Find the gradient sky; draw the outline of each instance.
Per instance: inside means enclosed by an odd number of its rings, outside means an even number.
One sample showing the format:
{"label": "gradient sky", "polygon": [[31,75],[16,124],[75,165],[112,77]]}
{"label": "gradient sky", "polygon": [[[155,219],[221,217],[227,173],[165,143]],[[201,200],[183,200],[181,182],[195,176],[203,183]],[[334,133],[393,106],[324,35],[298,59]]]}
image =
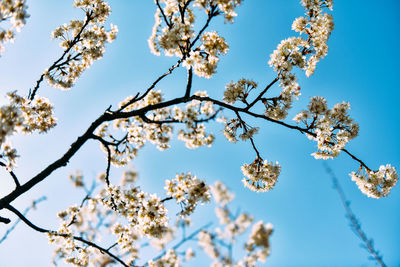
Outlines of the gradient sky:
{"label": "gradient sky", "polygon": [[[214,147],[188,150],[180,140],[173,139],[171,149],[161,152],[151,145],[146,146],[131,163],[139,172],[139,184],[148,192],[161,192],[163,181],[173,177],[178,173],[189,171],[210,183],[220,179],[237,195],[231,207],[252,213],[256,220],[273,223],[275,229],[271,241],[271,254],[264,266],[374,266],[374,262],[368,260],[368,253],[360,247],[360,241],[351,231],[343,208],[321,161],[309,156],[316,150],[316,144],[297,132],[263,121],[252,121],[261,129],[255,139],[265,159],[279,162],[283,170],[273,191],[257,194],[242,187],[240,165],[253,161],[255,156],[248,142],[233,144],[226,141],[220,132],[222,125],[213,122],[209,126],[217,135]],[[289,124],[294,115],[306,106],[311,96],[319,95],[327,98],[330,108],[337,102],[348,101],[352,105],[351,115],[360,125],[360,135],[346,147],[374,169],[387,162],[400,169],[399,113],[398,104],[400,97],[398,81],[400,5],[396,0],[379,1],[335,1],[333,14],[335,27],[328,44],[330,49],[327,57],[318,63],[315,74],[307,79],[303,72],[298,75],[302,93],[288,117]],[[175,62],[177,58],[157,57],[150,53],[147,43],[154,21],[154,3],[145,0],[121,1],[109,1],[113,12],[107,23],[119,25],[118,39],[106,48],[105,56],[84,73],[72,90],[64,91],[54,89],[43,83],[39,93],[49,98],[55,105],[55,113],[59,120],[58,126],[46,135],[23,136],[12,139],[21,155],[16,173],[23,183],[64,153],[72,142],[86,129],[89,124],[111,104],[115,106],[122,99],[144,89]],[[275,74],[268,64],[269,56],[281,40],[296,35],[291,29],[292,20],[304,13],[298,0],[268,1],[247,1],[237,10],[239,15],[234,24],[224,24],[222,20],[213,21],[210,30],[217,30],[228,42],[231,50],[222,59],[217,69],[218,73],[211,79],[194,78],[193,90],[207,90],[212,97],[221,97],[226,83],[245,77],[264,85],[271,81]],[[72,8],[72,1],[54,1],[36,0],[28,1],[30,18],[13,45],[9,44],[0,60],[0,77],[1,103],[6,92],[16,90],[25,95],[41,74],[62,52],[57,42],[50,39],[50,31],[73,18],[82,18],[83,13]],[[377,200],[368,198],[360,192],[347,174],[358,169],[357,163],[344,154],[327,162],[339,179],[363,228],[381,253],[388,266],[400,266],[400,213],[400,186],[395,187],[387,198]],[[32,190],[15,201],[14,206],[23,210],[35,198],[46,195],[48,200],[27,216],[38,225],[53,229],[58,227],[57,212],[80,201],[85,193],[74,190],[66,177],[76,169],[81,169],[88,181],[105,169],[105,159],[96,142],[89,142],[71,161],[67,167],[57,171]],[[53,247],[47,244],[46,237],[20,224],[4,243],[0,244],[0,266],[51,266],[50,259]],[[171,97],[181,93],[185,85],[185,70],[181,69],[160,83],[159,88]],[[194,218],[195,227],[209,221],[207,215],[214,208],[210,205],[199,208]],[[12,191],[13,185],[3,170],[0,182],[0,195]],[[192,266],[208,265],[210,261],[202,258],[187,265]],[[121,170],[112,169],[112,174],[116,181]],[[0,229],[0,235],[6,229],[3,224]],[[1,216],[9,215],[4,211],[0,211]],[[275,86],[272,92],[278,92],[279,88]]]}

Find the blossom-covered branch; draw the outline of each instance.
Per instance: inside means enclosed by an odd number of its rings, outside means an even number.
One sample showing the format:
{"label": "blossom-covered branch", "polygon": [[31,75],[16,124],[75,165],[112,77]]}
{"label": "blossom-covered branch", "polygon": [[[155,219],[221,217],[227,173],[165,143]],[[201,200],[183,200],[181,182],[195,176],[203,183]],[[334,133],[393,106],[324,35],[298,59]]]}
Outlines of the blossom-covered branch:
{"label": "blossom-covered branch", "polygon": [[[27,6],[24,0],[0,0],[0,24],[1,22],[0,31],[0,57],[5,49],[4,44],[14,41],[16,32],[19,32],[26,22],[26,19],[29,18],[29,14],[27,12]],[[2,27],[5,22],[9,22],[9,27],[6,29]]]}

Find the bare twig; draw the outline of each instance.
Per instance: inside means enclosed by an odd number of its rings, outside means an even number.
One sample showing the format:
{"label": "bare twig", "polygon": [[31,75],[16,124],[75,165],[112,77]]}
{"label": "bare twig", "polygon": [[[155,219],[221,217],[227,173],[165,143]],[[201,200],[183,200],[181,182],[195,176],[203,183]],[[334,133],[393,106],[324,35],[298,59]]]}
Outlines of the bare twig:
{"label": "bare twig", "polygon": [[159,0],[155,0],[157,1],[155,2],[163,17],[165,23],[167,24],[168,28],[171,28],[172,26],[171,22],[168,20],[164,12],[162,7],[161,6],[159,2]]}
{"label": "bare twig", "polygon": [[336,176],[328,165],[328,164],[324,163],[325,170],[330,176],[333,183],[333,187],[337,192],[340,198],[342,204],[345,209],[348,220],[349,218],[350,226],[353,231],[362,241],[364,246],[368,252],[371,256],[371,258],[375,260],[380,266],[384,267],[388,266],[383,262],[383,257],[379,253],[379,251],[375,250],[373,243],[373,239],[368,239],[366,233],[362,230],[361,225],[358,219],[353,212],[350,206],[350,201],[348,201],[342,188]]}
{"label": "bare twig", "polygon": [[[21,220],[20,217],[6,232],[0,240],[0,244],[5,241],[10,233],[14,230]],[[36,200],[34,200],[31,206],[27,207],[23,213],[24,216],[26,216],[28,212],[32,209],[36,207],[37,204],[47,199],[45,196],[42,197]]]}

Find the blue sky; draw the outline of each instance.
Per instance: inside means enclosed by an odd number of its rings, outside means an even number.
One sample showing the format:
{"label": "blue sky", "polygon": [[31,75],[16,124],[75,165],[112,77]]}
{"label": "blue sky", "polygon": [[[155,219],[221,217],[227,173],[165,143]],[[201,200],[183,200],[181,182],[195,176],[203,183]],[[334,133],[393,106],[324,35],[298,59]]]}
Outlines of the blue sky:
{"label": "blue sky", "polygon": [[[141,186],[151,192],[161,192],[163,181],[178,173],[190,171],[210,183],[221,179],[237,196],[232,206],[253,214],[256,220],[272,223],[276,229],[271,239],[271,255],[264,266],[373,266],[366,251],[359,246],[360,242],[350,229],[343,208],[321,161],[309,156],[316,150],[316,144],[297,132],[263,121],[254,121],[261,131],[255,138],[264,158],[281,163],[282,173],[273,191],[260,194],[252,193],[242,186],[240,166],[253,160],[255,156],[249,143],[232,144],[227,142],[220,132],[223,126],[214,122],[208,126],[218,135],[214,147],[189,150],[178,140],[172,141],[172,148],[162,153],[149,144],[131,164],[139,171]],[[397,108],[400,95],[397,77],[399,57],[397,47],[400,40],[398,33],[400,4],[394,0],[388,1],[335,1],[333,13],[335,28],[329,41],[329,52],[326,58],[319,62],[315,74],[307,79],[303,73],[298,74],[302,95],[288,117],[288,121],[307,104],[311,96],[318,95],[326,97],[330,107],[338,102],[347,101],[352,105],[351,115],[360,125],[360,135],[346,147],[373,168],[389,163],[400,168],[399,113]],[[105,108],[146,87],[175,62],[177,58],[157,57],[150,53],[147,42],[154,20],[155,8],[151,1],[109,1],[113,12],[108,21],[119,26],[117,41],[107,47],[105,56],[84,73],[71,91],[60,91],[43,84],[39,94],[51,98],[60,124],[47,135],[24,136],[13,139],[21,156],[17,173],[24,182],[65,152],[69,146]],[[194,78],[193,90],[207,90],[212,97],[221,97],[226,83],[245,77],[255,80],[261,85],[268,84],[276,75],[268,65],[269,56],[281,40],[296,35],[291,29],[292,20],[303,14],[303,9],[297,1],[245,1],[239,9],[235,24],[224,24],[222,20],[214,21],[210,29],[218,30],[230,46],[230,51],[221,61],[213,79]],[[13,45],[6,45],[6,51],[0,59],[0,82],[1,95],[13,90],[25,93],[32,87],[41,74],[61,53],[58,43],[50,39],[50,32],[59,25],[83,15],[72,7],[72,1],[39,1],[28,1],[30,18]],[[400,200],[400,186],[395,187],[387,198],[377,200],[368,198],[359,191],[347,174],[358,169],[358,165],[344,154],[327,162],[339,179],[364,230],[373,239],[388,266],[400,265],[400,215],[398,211]],[[37,224],[53,229],[57,227],[56,212],[79,201],[84,193],[75,191],[69,184],[67,177],[74,169],[82,169],[88,180],[103,170],[106,163],[97,143],[89,142],[71,161],[68,167],[58,171],[27,194],[14,202],[15,206],[22,209],[33,199],[46,194],[48,200],[28,216]],[[44,235],[35,232],[21,224],[0,247],[1,264],[5,266],[51,266],[50,258],[52,249]],[[185,85],[185,69],[180,69],[157,87],[170,97],[180,93]],[[206,222],[205,214],[212,211],[212,207],[200,207],[195,218],[196,226]],[[3,172],[0,184],[0,194],[4,195],[13,187]],[[199,266],[210,263],[205,259],[188,266]],[[121,170],[113,168],[112,173],[116,179]],[[276,85],[272,91],[279,92]]]}

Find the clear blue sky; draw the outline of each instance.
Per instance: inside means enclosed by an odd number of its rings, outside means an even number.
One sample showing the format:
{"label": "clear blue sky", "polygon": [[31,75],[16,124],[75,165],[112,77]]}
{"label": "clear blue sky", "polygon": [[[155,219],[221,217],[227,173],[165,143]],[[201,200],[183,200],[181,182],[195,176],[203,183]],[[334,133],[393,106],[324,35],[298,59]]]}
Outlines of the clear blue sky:
{"label": "clear blue sky", "polygon": [[[297,132],[262,121],[255,121],[260,128],[256,141],[264,157],[281,164],[282,172],[275,189],[268,193],[256,194],[242,187],[240,165],[253,161],[254,155],[249,143],[232,144],[227,142],[220,132],[222,126],[218,124],[209,125],[218,135],[214,147],[188,151],[182,142],[175,139],[170,150],[162,152],[148,144],[131,164],[139,171],[141,186],[151,192],[161,192],[164,179],[171,178],[177,173],[190,171],[212,184],[216,179],[225,182],[237,196],[232,206],[250,212],[256,219],[272,223],[276,229],[271,240],[271,255],[264,266],[374,266],[357,238],[349,228],[343,208],[321,161],[315,160],[310,154],[315,151],[316,144]],[[400,169],[399,113],[398,104],[400,95],[398,81],[400,5],[396,0],[380,1],[335,1],[333,14],[335,27],[330,40],[328,56],[318,64],[315,74],[309,78],[299,74],[302,95],[288,117],[288,121],[308,103],[309,97],[316,95],[327,97],[329,107],[340,101],[349,101],[352,107],[351,114],[360,125],[360,136],[348,144],[348,148],[373,168],[389,163]],[[48,134],[14,138],[14,142],[21,156],[17,173],[24,182],[65,152],[68,147],[105,108],[146,87],[175,62],[176,58],[156,57],[150,53],[147,43],[154,21],[155,8],[151,1],[115,1],[110,1],[112,14],[108,21],[119,26],[117,41],[107,47],[106,56],[86,71],[73,89],[66,92],[51,88],[44,83],[39,94],[49,97],[55,104],[59,125]],[[221,97],[226,83],[243,77],[253,79],[262,85],[270,82],[275,74],[268,65],[269,55],[281,40],[296,35],[291,29],[292,20],[304,13],[298,0],[285,1],[245,1],[238,11],[236,22],[231,25],[217,21],[209,28],[218,30],[230,46],[230,51],[220,62],[217,75],[210,80],[194,78],[193,90],[207,90],[211,96]],[[38,1],[28,1],[30,18],[13,45],[6,45],[6,51],[0,59],[0,85],[1,95],[13,90],[26,93],[40,75],[61,53],[58,43],[50,39],[50,31],[73,18],[82,18],[82,13],[72,8],[72,1]],[[366,198],[347,175],[359,166],[346,155],[341,155],[336,159],[327,161],[338,177],[366,233],[372,238],[388,266],[398,266],[400,262],[400,216],[399,212],[400,190],[398,185],[387,198],[377,200]],[[88,179],[105,169],[104,156],[95,142],[86,145],[70,163],[68,167],[58,171],[27,194],[15,201],[15,206],[22,209],[27,206],[31,199],[46,195],[49,199],[28,216],[39,225],[53,229],[57,227],[56,212],[79,201],[83,193],[74,191],[66,178],[74,169],[82,169]],[[51,266],[50,258],[53,247],[47,244],[46,237],[21,224],[0,247],[1,266]],[[169,96],[177,95],[184,89],[185,71],[181,69],[160,84],[159,88]],[[4,195],[13,187],[3,172],[0,184],[0,194]],[[212,207],[202,207],[195,218],[198,226],[207,220],[204,215],[212,211]],[[120,171],[113,168],[112,173],[117,178]],[[197,266],[210,263],[206,259]]]}

